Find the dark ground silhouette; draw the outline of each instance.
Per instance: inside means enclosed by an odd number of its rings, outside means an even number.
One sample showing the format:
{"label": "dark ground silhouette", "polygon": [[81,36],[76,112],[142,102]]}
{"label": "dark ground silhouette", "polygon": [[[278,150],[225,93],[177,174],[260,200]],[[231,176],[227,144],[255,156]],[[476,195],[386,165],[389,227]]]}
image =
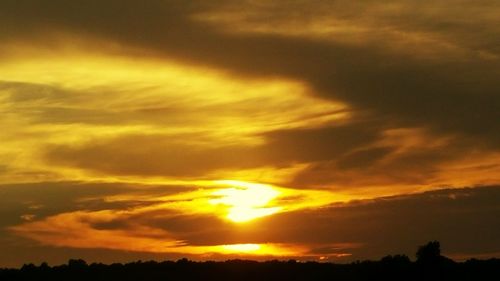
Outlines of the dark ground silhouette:
{"label": "dark ground silhouette", "polygon": [[0,280],[128,280],[216,280],[220,281],[259,280],[500,280],[500,259],[479,260],[473,259],[463,262],[456,262],[441,255],[439,242],[434,241],[419,247],[416,255],[418,259],[414,262],[404,255],[387,256],[378,261],[359,261],[348,264],[321,263],[315,262],[275,261],[260,262],[245,260],[231,260],[223,262],[194,262],[186,259],[159,262],[151,261],[143,262],[139,261],[125,264],[117,263],[109,265],[98,263],[93,263],[89,265],[83,260],[69,260],[68,264],[50,267],[45,262],[38,266],[31,264],[26,264],[19,269],[0,269]]}

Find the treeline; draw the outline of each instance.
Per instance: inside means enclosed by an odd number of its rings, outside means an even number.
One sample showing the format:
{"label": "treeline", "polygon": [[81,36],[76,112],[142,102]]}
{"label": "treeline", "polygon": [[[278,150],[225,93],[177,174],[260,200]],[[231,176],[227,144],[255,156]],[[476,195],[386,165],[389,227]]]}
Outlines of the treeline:
{"label": "treeline", "polygon": [[215,280],[219,281],[272,280],[396,280],[500,280],[500,259],[479,260],[473,259],[463,262],[457,262],[440,255],[439,242],[432,242],[420,247],[417,253],[417,259],[414,263],[405,255],[387,256],[378,261],[359,261],[347,264],[320,263],[316,262],[276,261],[259,262],[246,260],[231,260],[223,262],[208,261],[204,262],[196,262],[185,259],[159,262],[151,261],[143,262],[139,261],[124,264],[118,263],[107,265],[99,263],[88,264],[82,260],[71,260],[66,264],[52,267],[44,263],[38,266],[29,263],[18,269],[0,269],[0,280],[121,280]]}

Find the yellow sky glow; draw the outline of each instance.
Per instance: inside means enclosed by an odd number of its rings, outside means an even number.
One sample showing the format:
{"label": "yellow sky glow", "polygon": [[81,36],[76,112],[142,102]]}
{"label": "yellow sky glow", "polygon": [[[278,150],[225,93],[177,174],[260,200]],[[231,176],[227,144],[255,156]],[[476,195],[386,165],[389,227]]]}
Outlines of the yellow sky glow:
{"label": "yellow sky glow", "polygon": [[[346,107],[341,104],[321,101],[308,95],[308,88],[300,82],[276,79],[246,81],[212,69],[179,64],[175,62],[131,59],[123,56],[72,49],[56,55],[32,50],[28,57],[13,56],[0,62],[0,76],[2,80],[38,86],[45,88],[22,99],[15,99],[18,94],[9,88],[0,89],[1,98],[0,109],[3,113],[1,138],[3,145],[0,149],[0,159],[10,159],[9,163],[16,172],[0,176],[5,182],[30,181],[26,176],[27,169],[38,174],[36,181],[43,177],[47,180],[77,179],[107,181],[109,177],[70,167],[48,165],[41,158],[40,152],[48,145],[78,145],[94,139],[108,139],[135,134],[190,135],[183,139],[183,145],[191,145],[197,149],[215,148],[235,144],[253,146],[261,144],[263,140],[257,135],[270,130],[318,126],[325,123],[346,118],[346,114],[338,111]],[[266,179],[273,178],[272,173],[283,173],[279,170],[267,169]],[[214,171],[218,174],[229,174],[224,171]],[[246,171],[240,178],[249,178]],[[23,173],[24,177],[18,177],[15,173]],[[152,181],[143,177],[138,181]]]}
{"label": "yellow sky glow", "polygon": [[265,207],[272,200],[278,196],[279,192],[268,185],[247,183],[234,181],[218,181],[222,184],[229,184],[237,186],[233,188],[221,189],[214,192],[213,194],[219,198],[209,200],[210,204],[222,204],[230,207],[228,211],[227,218],[235,222],[245,222],[260,217],[271,215],[280,211],[282,208],[278,206],[276,207]]}

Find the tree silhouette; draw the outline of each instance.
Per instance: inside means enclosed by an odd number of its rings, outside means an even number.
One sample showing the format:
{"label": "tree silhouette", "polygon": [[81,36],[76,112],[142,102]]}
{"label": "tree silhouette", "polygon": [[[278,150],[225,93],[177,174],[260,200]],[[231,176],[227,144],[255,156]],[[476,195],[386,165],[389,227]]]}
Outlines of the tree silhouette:
{"label": "tree silhouette", "polygon": [[434,262],[438,260],[443,256],[441,256],[440,243],[437,241],[431,241],[426,244],[419,247],[416,253],[417,261],[420,262]]}
{"label": "tree silhouette", "polygon": [[83,269],[87,267],[87,262],[81,259],[71,259],[68,261],[68,265],[70,268],[79,269]]}
{"label": "tree silhouette", "polygon": [[184,258],[177,261],[147,262],[140,261],[123,264],[119,263],[108,265],[97,263],[88,264],[82,259],[70,259],[67,264],[56,266],[49,266],[46,262],[38,266],[31,264],[26,264],[19,269],[0,269],[0,281],[19,280],[63,280],[82,281],[117,280],[121,281],[134,280],[188,280],[221,281],[288,280],[292,281],[327,280],[403,280],[407,281],[428,280],[451,280],[455,281],[468,280],[500,280],[500,259],[480,260],[472,259],[465,262],[455,262],[441,255],[439,241],[432,241],[419,247],[416,253],[417,261],[413,263],[406,255],[391,255],[384,257],[378,261],[358,261],[348,264],[318,263],[320,262],[281,261],[275,260],[263,262],[244,260],[230,260],[222,262],[207,261],[203,262],[195,262]]}

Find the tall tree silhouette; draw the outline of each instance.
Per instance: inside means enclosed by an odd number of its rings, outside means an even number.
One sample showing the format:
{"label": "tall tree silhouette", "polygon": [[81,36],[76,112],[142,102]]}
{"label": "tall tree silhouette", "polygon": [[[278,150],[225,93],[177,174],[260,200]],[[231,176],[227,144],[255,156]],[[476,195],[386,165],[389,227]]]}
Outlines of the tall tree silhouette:
{"label": "tall tree silhouette", "polygon": [[427,263],[431,262],[435,262],[441,259],[441,257],[440,242],[436,241],[431,241],[426,244],[419,247],[416,254],[417,260],[419,262],[423,262]]}

